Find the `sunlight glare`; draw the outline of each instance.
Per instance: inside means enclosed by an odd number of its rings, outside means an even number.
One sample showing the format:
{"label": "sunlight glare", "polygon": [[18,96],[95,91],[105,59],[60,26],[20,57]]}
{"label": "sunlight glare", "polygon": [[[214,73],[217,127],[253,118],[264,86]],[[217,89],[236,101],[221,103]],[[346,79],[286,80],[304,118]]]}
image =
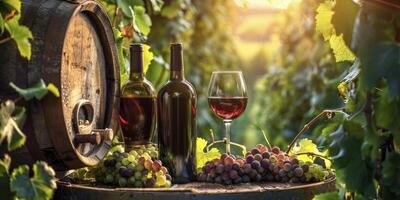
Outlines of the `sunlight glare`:
{"label": "sunlight glare", "polygon": [[278,9],[286,9],[292,3],[297,3],[301,1],[302,0],[249,0],[245,3],[247,3],[248,7],[258,8],[262,7],[266,7]]}

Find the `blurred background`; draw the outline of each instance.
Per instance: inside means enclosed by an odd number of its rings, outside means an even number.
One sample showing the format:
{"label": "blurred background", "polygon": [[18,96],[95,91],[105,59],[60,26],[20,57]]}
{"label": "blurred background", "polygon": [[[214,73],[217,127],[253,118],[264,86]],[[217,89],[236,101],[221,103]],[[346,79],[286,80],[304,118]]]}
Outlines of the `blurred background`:
{"label": "blurred background", "polygon": [[[188,0],[164,1],[132,1],[146,9],[145,15],[134,14],[137,27],[132,27],[121,2],[118,3],[120,10],[116,9],[115,4],[102,1],[106,7],[113,22],[118,22],[121,50],[125,56],[130,43],[139,42],[148,44],[153,57],[146,75],[158,90],[169,77],[169,43],[174,42],[182,42],[185,49],[184,53],[186,76],[195,87],[198,93],[198,135],[210,141],[210,130],[213,130],[218,139],[223,137],[223,123],[209,109],[207,98],[208,85],[211,73],[216,70],[243,70],[248,88],[249,101],[245,112],[232,123],[232,140],[250,147],[258,143],[266,143],[260,130],[264,130],[273,145],[286,146],[305,123],[324,109],[342,106],[336,89],[345,67],[336,63],[327,43],[323,42],[322,36],[315,31],[315,11],[321,0],[210,0],[192,1]],[[318,142],[321,129],[317,126],[304,135]],[[122,67],[129,71],[126,57]],[[223,145],[219,146],[223,151]]]}

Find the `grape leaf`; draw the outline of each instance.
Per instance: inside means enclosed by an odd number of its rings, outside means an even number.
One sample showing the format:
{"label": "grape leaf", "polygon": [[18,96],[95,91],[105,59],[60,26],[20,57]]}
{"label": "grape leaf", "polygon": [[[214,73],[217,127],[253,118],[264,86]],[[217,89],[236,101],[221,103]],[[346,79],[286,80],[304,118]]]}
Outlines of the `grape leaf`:
{"label": "grape leaf", "polygon": [[169,4],[165,4],[162,9],[161,11],[161,15],[168,18],[172,18],[178,15],[182,6],[183,0],[173,0],[175,1],[170,1]]}
{"label": "grape leaf", "polygon": [[136,6],[144,6],[144,5],[143,1],[139,0],[116,0],[116,2],[118,6],[122,11],[123,14],[127,17],[132,18],[133,16],[131,12],[130,8],[134,8]]}
{"label": "grape leaf", "polygon": [[382,77],[387,80],[390,94],[393,98],[400,94],[400,79],[397,77],[400,77],[400,45],[396,44],[391,44],[381,43],[376,45],[369,45],[363,48],[369,48],[367,49],[360,49],[360,58],[362,65],[362,69],[361,74],[363,74],[363,78],[362,80],[364,84],[367,88],[373,88]]}
{"label": "grape leaf", "polygon": [[[380,127],[385,127],[389,129],[392,133],[400,133],[400,114],[399,116],[400,110],[400,100],[398,99],[390,98],[390,96],[388,88],[386,87],[380,94],[379,100],[375,109],[376,121],[377,125]],[[395,142],[396,141],[399,145],[400,143],[400,134],[393,134]]]}
{"label": "grape leaf", "polygon": [[[328,154],[325,152],[320,152],[316,144],[314,144],[312,140],[306,138],[301,140],[290,150],[289,155],[292,155],[302,153],[313,153],[317,155],[325,156]],[[300,160],[313,162],[314,160],[314,158],[310,156],[306,155],[299,155],[298,158]],[[324,159],[326,167],[330,169],[331,163],[329,160],[325,159]]]}
{"label": "grape leaf", "polygon": [[60,97],[60,93],[58,89],[53,83],[49,83],[47,86],[48,91],[50,91],[54,96],[59,97]]}
{"label": "grape leaf", "polygon": [[2,197],[2,199],[6,200],[10,200],[14,199],[15,195],[10,189],[10,182],[9,169],[11,162],[11,158],[6,154],[5,154],[3,159],[0,159],[0,189]]}
{"label": "grape leaf", "polygon": [[142,34],[146,36],[149,34],[151,29],[150,28],[152,24],[150,17],[146,14],[145,9],[143,6],[134,6],[133,11],[134,11],[135,23]]}
{"label": "grape leaf", "polygon": [[[386,187],[383,190],[385,199],[398,199],[400,196],[400,154],[398,153],[390,153],[387,158],[383,164],[383,172],[382,170],[383,176],[383,181]],[[398,187],[393,187],[393,186],[397,186]]]}
{"label": "grape leaf", "polygon": [[368,163],[367,162],[362,155],[362,148],[366,145],[363,145],[364,141],[363,135],[366,131],[361,125],[354,121],[344,121],[343,123],[336,131],[331,134],[333,140],[330,146],[330,153],[337,152],[335,155],[332,155],[333,166],[336,170],[336,174],[339,180],[344,181],[348,190],[357,192],[367,197],[375,197],[376,194],[373,182],[373,174],[372,169],[367,167]]}
{"label": "grape leaf", "polygon": [[6,101],[0,105],[0,144],[7,138],[7,147],[9,151],[14,150],[22,146],[25,142],[26,137],[23,133],[19,127],[19,125],[23,124],[25,117],[24,112],[25,114],[25,109],[21,107],[16,107],[13,101]]}
{"label": "grape leaf", "polygon": [[0,2],[4,4],[7,6],[11,9],[15,9],[19,14],[21,11],[21,1],[19,0],[4,0]]}
{"label": "grape leaf", "polygon": [[4,174],[9,174],[9,170],[11,162],[11,159],[8,154],[5,154],[3,159],[0,159],[0,174],[6,173]]}
{"label": "grape leaf", "polygon": [[205,139],[198,137],[197,136],[196,143],[196,164],[198,168],[200,168],[208,161],[213,159],[218,158],[222,155],[221,154],[218,149],[214,148],[211,148],[209,152],[205,152],[205,149],[207,145],[207,141]]}
{"label": "grape leaf", "polygon": [[334,28],[331,22],[333,14],[335,13],[332,10],[332,4],[327,2],[325,3],[321,3],[317,9],[317,15],[315,16],[316,30],[323,34],[322,35],[325,41],[329,41],[329,40],[333,33],[334,35]]}
{"label": "grape leaf", "polygon": [[339,94],[342,98],[346,100],[347,99],[349,98],[348,90],[346,82],[341,82],[337,87]]}
{"label": "grape leaf", "polygon": [[336,62],[347,61],[351,61],[355,60],[355,56],[353,52],[349,49],[345,42],[343,38],[343,34],[338,35],[340,36],[334,35],[332,35],[329,40],[329,41],[331,48],[332,49],[336,59]]}
{"label": "grape leaf", "polygon": [[328,193],[325,193],[314,196],[313,200],[336,200],[340,199],[339,194],[336,192],[332,192]]}
{"label": "grape leaf", "polygon": [[162,0],[150,0],[150,2],[152,6],[153,11],[157,13],[161,11],[161,9],[164,3]]}
{"label": "grape leaf", "polygon": [[0,13],[0,35],[2,35],[4,31],[5,22],[4,19]]}
{"label": "grape leaf", "polygon": [[335,6],[333,8],[334,15],[332,17],[332,23],[337,34],[341,35],[342,34],[343,34],[343,38],[347,46],[350,46],[351,44],[354,23],[359,9],[358,5],[352,1],[346,0],[336,0]]}
{"label": "grape leaf", "polygon": [[8,32],[9,32],[10,36],[16,43],[19,51],[21,55],[29,60],[31,56],[31,46],[29,40],[33,38],[32,34],[29,29],[28,27],[19,24],[20,15],[15,16],[6,22],[5,23],[5,27]]}
{"label": "grape leaf", "polygon": [[16,192],[18,197],[29,200],[36,200],[51,199],[55,188],[56,188],[56,183],[55,174],[54,170],[43,161],[37,161],[33,166],[33,177],[29,177],[29,166],[25,165],[20,166],[14,170],[11,176],[11,181],[10,185],[12,191]]}
{"label": "grape leaf", "polygon": [[48,92],[49,91],[55,95],[57,97],[61,96],[57,88],[57,87],[50,83],[47,87],[43,79],[40,79],[36,84],[29,88],[24,89],[20,88],[14,84],[15,83],[10,82],[10,86],[16,90],[25,100],[30,100],[34,98],[38,99],[36,100],[41,100]]}
{"label": "grape leaf", "polygon": [[332,24],[332,18],[334,14],[332,10],[333,6],[334,6],[332,2],[324,2],[326,3],[321,3],[317,9],[317,15],[315,16],[316,30],[321,33],[325,41],[329,41],[331,49],[332,49],[335,56],[336,62],[347,61],[351,61],[355,60],[355,56],[351,50],[347,47],[342,34],[337,35],[334,27]]}
{"label": "grape leaf", "polygon": [[152,60],[153,60],[154,55],[150,50],[150,46],[145,44],[143,44],[144,56],[144,72],[145,74],[148,70]]}
{"label": "grape leaf", "polygon": [[352,45],[360,60],[361,64],[361,85],[366,89],[374,88],[382,78],[385,78],[388,84],[389,90],[391,97],[396,97],[400,95],[400,79],[397,78],[400,76],[400,46],[396,41],[396,30],[392,22],[388,21],[386,10],[382,9],[379,10],[375,8],[370,12],[361,12],[355,25]]}

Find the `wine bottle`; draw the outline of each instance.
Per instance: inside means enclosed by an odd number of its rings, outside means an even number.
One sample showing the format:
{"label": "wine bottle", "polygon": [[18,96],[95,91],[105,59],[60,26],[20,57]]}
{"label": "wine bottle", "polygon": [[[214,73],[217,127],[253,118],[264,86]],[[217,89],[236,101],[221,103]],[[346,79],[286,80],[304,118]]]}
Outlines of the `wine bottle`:
{"label": "wine bottle", "polygon": [[157,103],[155,90],[151,83],[145,78],[143,70],[143,46],[140,44],[133,44],[130,48],[130,76],[128,81],[122,87],[120,102],[120,123],[126,148],[129,149],[136,145],[138,145],[150,143],[154,136],[156,130],[157,116]]}
{"label": "wine bottle", "polygon": [[195,149],[197,133],[196,126],[196,93],[194,87],[185,79],[184,74],[183,56],[182,43],[171,44],[170,78],[168,82],[162,87],[158,93],[158,140],[160,155],[160,159],[170,170],[174,183],[186,183],[195,180]]}

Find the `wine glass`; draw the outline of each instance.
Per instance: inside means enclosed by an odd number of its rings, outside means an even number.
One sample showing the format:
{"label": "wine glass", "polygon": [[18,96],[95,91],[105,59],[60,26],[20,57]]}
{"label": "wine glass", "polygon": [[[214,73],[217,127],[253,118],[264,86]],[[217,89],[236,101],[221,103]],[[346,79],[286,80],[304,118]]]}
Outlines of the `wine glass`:
{"label": "wine glass", "polygon": [[226,152],[229,153],[231,152],[230,145],[230,128],[232,121],[236,118],[245,110],[247,103],[247,91],[245,82],[241,71],[216,71],[212,73],[212,74],[209,86],[208,99],[209,105],[211,109],[219,118],[223,119],[225,126],[225,134]]}

